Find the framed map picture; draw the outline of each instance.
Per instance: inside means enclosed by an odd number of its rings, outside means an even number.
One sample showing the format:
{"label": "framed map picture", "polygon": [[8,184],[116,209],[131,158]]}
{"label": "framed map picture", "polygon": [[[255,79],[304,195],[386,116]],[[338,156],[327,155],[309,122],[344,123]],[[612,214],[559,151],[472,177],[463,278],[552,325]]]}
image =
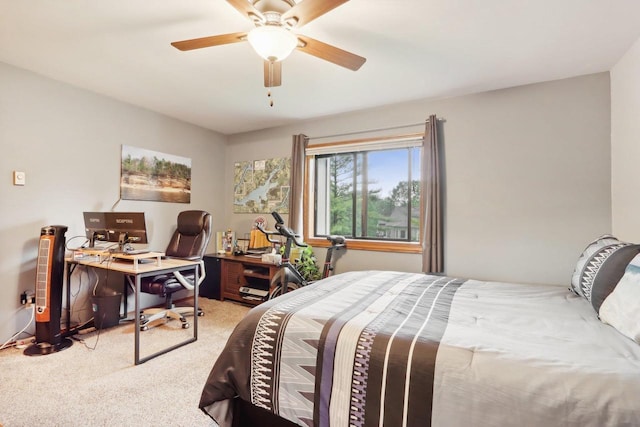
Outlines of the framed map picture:
{"label": "framed map picture", "polygon": [[234,166],[234,213],[269,213],[275,210],[281,213],[288,213],[289,188],[291,163],[289,157],[260,160],[236,162]]}

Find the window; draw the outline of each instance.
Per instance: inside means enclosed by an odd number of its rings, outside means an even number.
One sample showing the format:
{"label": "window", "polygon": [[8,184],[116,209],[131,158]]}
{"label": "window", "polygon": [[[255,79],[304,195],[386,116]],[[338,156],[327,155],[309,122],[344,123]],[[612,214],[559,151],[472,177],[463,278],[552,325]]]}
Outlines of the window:
{"label": "window", "polygon": [[421,199],[420,194],[420,163],[422,144],[422,133],[401,137],[310,146],[307,150],[307,191],[308,199],[305,203],[306,238],[313,245],[322,245],[327,235],[336,234],[343,235],[349,239],[348,247],[358,249],[420,252]]}

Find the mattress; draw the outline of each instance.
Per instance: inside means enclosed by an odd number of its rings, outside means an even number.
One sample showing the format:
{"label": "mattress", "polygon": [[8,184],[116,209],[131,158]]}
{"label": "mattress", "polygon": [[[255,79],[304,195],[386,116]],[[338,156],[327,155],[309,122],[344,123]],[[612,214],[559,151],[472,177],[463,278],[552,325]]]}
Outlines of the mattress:
{"label": "mattress", "polygon": [[389,271],[364,271],[339,274],[255,307],[235,329],[220,357],[216,360],[202,393],[200,407],[223,427],[232,425],[234,399],[241,399],[301,426],[560,426],[605,426],[640,425],[640,346],[599,320],[587,301],[569,292],[565,287],[501,283]]}

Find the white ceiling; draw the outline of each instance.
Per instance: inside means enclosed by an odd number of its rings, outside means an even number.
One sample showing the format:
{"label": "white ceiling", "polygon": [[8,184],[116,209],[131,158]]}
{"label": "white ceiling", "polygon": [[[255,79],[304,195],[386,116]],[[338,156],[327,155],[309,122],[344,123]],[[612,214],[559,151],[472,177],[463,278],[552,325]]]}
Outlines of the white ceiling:
{"label": "white ceiling", "polygon": [[416,99],[452,96],[609,70],[640,36],[640,0],[351,0],[306,25],[298,32],[368,58],[360,70],[354,72],[295,50],[283,63],[282,86],[272,90],[275,105],[270,108],[263,82],[262,61],[246,42],[182,52],[172,47],[169,42],[252,29],[253,25],[224,0],[0,0],[0,61],[58,80],[226,134],[279,126],[301,120]]}

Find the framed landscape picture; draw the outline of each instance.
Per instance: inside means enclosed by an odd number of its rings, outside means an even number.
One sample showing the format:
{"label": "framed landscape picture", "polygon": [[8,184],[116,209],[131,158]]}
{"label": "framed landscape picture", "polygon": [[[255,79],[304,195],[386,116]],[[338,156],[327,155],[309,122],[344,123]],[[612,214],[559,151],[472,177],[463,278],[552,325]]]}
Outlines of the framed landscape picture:
{"label": "framed landscape picture", "polygon": [[122,145],[121,175],[120,182],[120,197],[124,200],[134,200],[155,201],[179,203],[190,203],[191,187],[191,159],[183,157],[130,146]]}

